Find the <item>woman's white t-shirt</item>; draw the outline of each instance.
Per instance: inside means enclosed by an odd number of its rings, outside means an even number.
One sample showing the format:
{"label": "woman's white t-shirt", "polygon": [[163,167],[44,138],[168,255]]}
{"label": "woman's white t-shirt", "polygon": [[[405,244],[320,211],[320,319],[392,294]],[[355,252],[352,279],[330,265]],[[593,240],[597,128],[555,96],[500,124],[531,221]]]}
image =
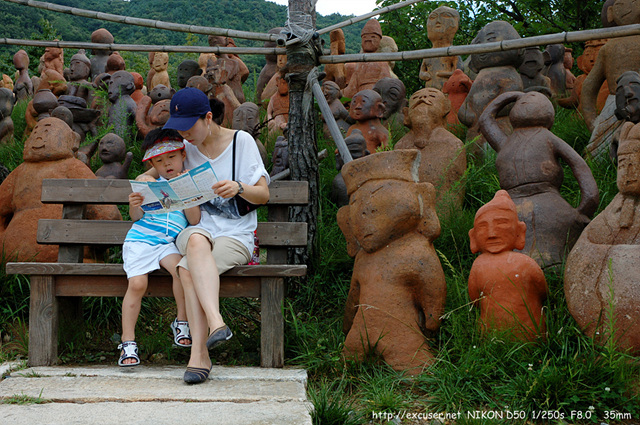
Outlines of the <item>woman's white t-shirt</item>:
{"label": "woman's white t-shirt", "polygon": [[[202,164],[206,161],[209,161],[219,180],[232,180],[239,181],[247,185],[255,185],[261,177],[265,177],[268,185],[270,182],[270,178],[264,166],[254,138],[244,131],[238,131],[236,137],[236,152],[235,179],[232,175],[232,161],[233,141],[216,159],[210,159],[199,151],[196,146],[184,140],[186,156],[184,164],[185,169],[192,169]],[[201,220],[197,225],[188,227],[196,227],[206,229],[214,239],[223,236],[232,237],[245,245],[249,253],[253,253],[254,245],[254,232],[257,226],[257,212],[253,211],[244,216],[239,216],[233,206],[229,204],[229,199],[218,198],[201,205]]]}

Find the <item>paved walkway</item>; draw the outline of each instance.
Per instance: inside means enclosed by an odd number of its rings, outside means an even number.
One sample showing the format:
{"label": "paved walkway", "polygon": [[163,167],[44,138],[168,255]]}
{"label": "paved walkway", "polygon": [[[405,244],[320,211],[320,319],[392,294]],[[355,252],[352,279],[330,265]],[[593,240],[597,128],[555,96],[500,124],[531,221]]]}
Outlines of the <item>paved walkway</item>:
{"label": "paved walkway", "polygon": [[[58,424],[185,424],[236,424],[240,425],[269,424],[285,425],[289,424],[312,425],[309,410],[311,406],[306,397],[306,371],[299,369],[272,369],[214,366],[208,382],[192,386],[181,381],[185,368],[180,366],[121,368],[114,366],[91,366],[75,367],[57,366],[53,367],[36,367],[12,371],[0,384],[0,400],[15,399],[13,404],[0,404],[0,422],[13,425]],[[2,365],[0,372],[5,374],[10,365]],[[17,399],[28,399],[32,401],[19,405]]]}

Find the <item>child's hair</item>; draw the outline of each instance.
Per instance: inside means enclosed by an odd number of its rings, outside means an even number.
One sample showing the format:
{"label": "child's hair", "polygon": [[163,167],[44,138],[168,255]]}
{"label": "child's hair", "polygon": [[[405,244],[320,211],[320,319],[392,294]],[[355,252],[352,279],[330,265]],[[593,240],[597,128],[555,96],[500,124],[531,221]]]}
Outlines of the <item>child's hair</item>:
{"label": "child's hair", "polygon": [[164,139],[169,139],[183,142],[183,137],[179,134],[178,130],[170,129],[157,128],[152,130],[147,134],[142,143],[141,148],[142,152],[145,152],[155,144],[160,141]]}
{"label": "child's hair", "polygon": [[212,114],[212,119],[216,124],[221,125],[224,119],[225,107],[225,103],[220,100],[216,98],[209,99],[210,107]]}

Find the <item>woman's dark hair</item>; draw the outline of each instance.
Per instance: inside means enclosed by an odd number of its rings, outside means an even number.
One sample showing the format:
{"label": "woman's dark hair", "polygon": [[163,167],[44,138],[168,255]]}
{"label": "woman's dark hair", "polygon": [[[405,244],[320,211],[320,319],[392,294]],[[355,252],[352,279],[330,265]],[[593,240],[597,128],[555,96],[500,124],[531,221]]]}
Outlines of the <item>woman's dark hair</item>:
{"label": "woman's dark hair", "polygon": [[225,104],[220,100],[216,98],[211,98],[213,99],[209,99],[210,107],[212,114],[212,119],[216,124],[221,125],[224,119],[225,109]]}
{"label": "woman's dark hair", "polygon": [[179,141],[183,141],[183,137],[174,129],[169,129],[157,128],[150,131],[145,137],[141,145],[142,152],[146,152],[148,149],[161,140],[166,138],[173,139]]}

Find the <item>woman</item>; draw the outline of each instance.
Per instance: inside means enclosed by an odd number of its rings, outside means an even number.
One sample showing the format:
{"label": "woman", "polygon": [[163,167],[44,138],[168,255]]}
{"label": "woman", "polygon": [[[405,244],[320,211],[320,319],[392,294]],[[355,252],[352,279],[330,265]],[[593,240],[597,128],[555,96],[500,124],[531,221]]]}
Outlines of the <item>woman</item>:
{"label": "woman", "polygon": [[[219,197],[201,205],[201,223],[183,230],[176,241],[177,247],[184,256],[178,265],[178,270],[184,289],[187,313],[192,336],[191,356],[184,377],[185,382],[192,384],[206,382],[212,365],[208,350],[232,337],[232,332],[225,323],[219,311],[219,275],[237,265],[245,264],[250,260],[254,245],[254,232],[257,226],[257,212],[253,211],[243,216],[239,215],[232,199],[237,195],[254,204],[265,204],[269,198],[269,176],[264,166],[254,140],[248,133],[220,127],[215,121],[222,112],[218,110],[212,113],[207,96],[197,88],[186,88],[179,91],[173,96],[170,106],[170,118],[163,128],[176,129],[185,140],[185,169],[190,169],[209,161],[219,181],[211,186]],[[233,146],[235,142],[235,175],[233,175]]]}

